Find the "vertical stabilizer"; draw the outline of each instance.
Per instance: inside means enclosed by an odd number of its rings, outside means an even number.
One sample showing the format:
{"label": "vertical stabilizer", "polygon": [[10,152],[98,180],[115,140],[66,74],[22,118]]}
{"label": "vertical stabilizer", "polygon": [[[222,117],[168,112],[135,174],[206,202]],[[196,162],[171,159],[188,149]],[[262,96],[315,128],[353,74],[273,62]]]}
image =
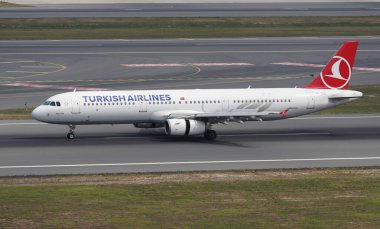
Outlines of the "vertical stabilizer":
{"label": "vertical stabilizer", "polygon": [[323,69],[317,78],[304,88],[319,89],[346,89],[348,88],[353,66],[358,45],[358,41],[348,41],[343,44],[333,57],[327,64]]}

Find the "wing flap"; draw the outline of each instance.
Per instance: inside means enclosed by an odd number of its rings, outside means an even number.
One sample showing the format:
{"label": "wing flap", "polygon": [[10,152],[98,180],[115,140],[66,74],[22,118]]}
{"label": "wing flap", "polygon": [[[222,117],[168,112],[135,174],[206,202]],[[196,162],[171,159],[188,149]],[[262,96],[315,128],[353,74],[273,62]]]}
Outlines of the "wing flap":
{"label": "wing flap", "polygon": [[229,112],[218,112],[208,113],[204,113],[194,114],[195,118],[215,118],[234,117],[261,117],[274,114],[280,114],[280,112],[266,112],[248,111],[233,111]]}

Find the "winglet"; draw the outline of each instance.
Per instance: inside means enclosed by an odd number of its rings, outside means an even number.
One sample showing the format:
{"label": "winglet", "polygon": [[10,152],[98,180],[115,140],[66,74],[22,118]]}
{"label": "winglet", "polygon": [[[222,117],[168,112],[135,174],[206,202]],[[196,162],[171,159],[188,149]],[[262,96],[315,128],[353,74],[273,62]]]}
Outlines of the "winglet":
{"label": "winglet", "polygon": [[348,41],[343,44],[333,57],[327,64],[323,69],[317,78],[304,88],[317,89],[346,89],[348,88],[353,66],[358,45],[358,41]]}

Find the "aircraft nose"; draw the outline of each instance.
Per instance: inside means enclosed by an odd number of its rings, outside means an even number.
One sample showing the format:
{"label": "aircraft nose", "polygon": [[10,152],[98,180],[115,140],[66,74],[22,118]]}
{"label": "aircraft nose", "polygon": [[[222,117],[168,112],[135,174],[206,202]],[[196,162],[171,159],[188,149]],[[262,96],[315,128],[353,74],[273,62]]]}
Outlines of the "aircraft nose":
{"label": "aircraft nose", "polygon": [[32,112],[32,118],[39,121],[43,121],[42,118],[43,114],[42,113],[40,105],[39,107],[35,108]]}

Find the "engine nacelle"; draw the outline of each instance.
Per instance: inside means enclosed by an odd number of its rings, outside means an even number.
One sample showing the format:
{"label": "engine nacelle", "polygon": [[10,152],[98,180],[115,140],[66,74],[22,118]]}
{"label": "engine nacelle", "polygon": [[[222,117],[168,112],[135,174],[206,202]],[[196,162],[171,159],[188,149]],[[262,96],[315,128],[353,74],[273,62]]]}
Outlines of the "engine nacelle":
{"label": "engine nacelle", "polygon": [[159,128],[164,127],[164,123],[133,123],[134,127],[137,128]]}
{"label": "engine nacelle", "polygon": [[205,133],[206,127],[205,122],[201,121],[194,120],[180,119],[168,119],[165,123],[165,133],[168,135],[177,136],[181,136],[196,135]]}

